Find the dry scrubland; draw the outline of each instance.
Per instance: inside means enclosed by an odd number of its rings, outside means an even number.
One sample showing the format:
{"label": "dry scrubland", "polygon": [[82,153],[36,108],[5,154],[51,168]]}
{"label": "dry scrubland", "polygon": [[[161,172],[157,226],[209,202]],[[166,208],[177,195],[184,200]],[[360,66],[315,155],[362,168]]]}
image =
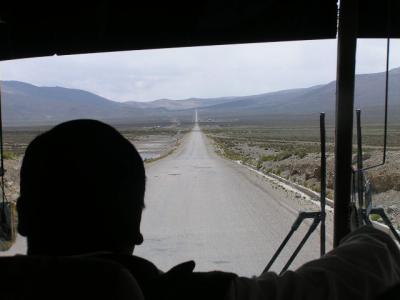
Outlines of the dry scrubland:
{"label": "dry scrubland", "polygon": [[[276,127],[235,125],[227,124],[209,124],[202,126],[203,130],[214,142],[219,153],[224,157],[244,163],[267,174],[272,173],[299,184],[317,192],[320,192],[320,158],[319,127],[313,126]],[[386,165],[367,171],[367,177],[373,186],[373,199],[374,205],[384,207],[394,223],[400,229],[400,126],[389,125],[388,138],[388,148]],[[363,148],[364,167],[380,163],[382,159],[383,129],[381,125],[368,125],[363,128]],[[328,126],[327,131],[327,196],[333,200],[333,169],[334,165],[333,150],[333,128]],[[353,162],[356,163],[356,146],[353,150]]]}

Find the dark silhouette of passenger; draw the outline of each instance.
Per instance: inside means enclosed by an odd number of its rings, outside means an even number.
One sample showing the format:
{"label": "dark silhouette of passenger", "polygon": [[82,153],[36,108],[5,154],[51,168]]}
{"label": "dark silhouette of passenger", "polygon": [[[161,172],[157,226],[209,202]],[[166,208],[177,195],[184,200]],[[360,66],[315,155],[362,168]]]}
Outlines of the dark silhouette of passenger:
{"label": "dark silhouette of passenger", "polygon": [[20,195],[17,205],[19,219],[18,228],[19,233],[27,237],[28,247],[28,254],[41,255],[72,255],[103,251],[124,254],[131,254],[135,246],[144,242],[140,229],[141,214],[144,206],[145,180],[145,171],[143,161],[134,146],[115,129],[103,123],[92,120],[76,120],[61,124],[35,138],[27,148],[21,168],[20,180],[21,184]]}
{"label": "dark silhouette of passenger", "polygon": [[29,255],[71,256],[80,255],[116,261],[128,269],[138,282],[146,299],[309,299],[373,299],[392,285],[400,281],[400,254],[396,245],[390,237],[373,228],[365,227],[357,230],[346,238],[341,245],[320,259],[309,262],[295,271],[287,271],[281,277],[271,271],[254,278],[242,278],[230,273],[218,272],[193,273],[194,262],[188,262],[177,266],[163,274],[150,261],[131,255],[135,247],[144,241],[140,230],[141,214],[144,207],[145,181],[145,171],[143,161],[134,146],[112,127],[94,120],[76,120],[61,124],[35,138],[28,147],[21,168],[21,188],[17,206],[19,218],[18,232],[27,237]]}
{"label": "dark silhouette of passenger", "polygon": [[41,255],[60,256],[85,255],[103,257],[126,264],[135,277],[142,289],[146,290],[149,283],[158,278],[161,273],[151,262],[131,255],[135,247],[144,241],[140,229],[141,214],[144,207],[145,181],[145,171],[143,161],[134,146],[116,130],[110,126],[95,120],[74,120],[59,125],[36,137],[28,146],[21,166],[20,183],[20,196],[17,202],[19,233],[27,238],[28,255]]}

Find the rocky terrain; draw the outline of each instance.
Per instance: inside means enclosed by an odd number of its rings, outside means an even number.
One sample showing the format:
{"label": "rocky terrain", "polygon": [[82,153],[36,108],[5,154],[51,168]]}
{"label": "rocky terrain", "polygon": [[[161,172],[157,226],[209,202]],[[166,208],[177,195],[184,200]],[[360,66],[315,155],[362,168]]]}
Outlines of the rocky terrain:
{"label": "rocky terrain", "polygon": [[[320,146],[318,141],[314,142],[311,135],[297,136],[291,136],[286,129],[280,129],[280,137],[276,133],[271,134],[268,128],[261,129],[251,129],[249,133],[247,128],[225,129],[210,127],[206,131],[217,147],[219,154],[233,160],[239,161],[266,174],[274,174],[316,192],[320,192]],[[400,150],[396,145],[389,148],[385,165],[366,171],[366,178],[370,181],[372,188],[372,198],[374,206],[384,208],[395,225],[400,229]],[[364,146],[363,161],[365,167],[382,163],[382,151],[379,146],[374,145]],[[333,145],[328,142],[327,149],[327,197],[333,200],[333,170],[334,166]],[[353,161],[356,165],[356,152],[354,147]],[[372,144],[373,138],[369,137],[365,140]],[[372,216],[372,218],[379,221],[379,216]],[[316,135],[314,140],[318,139]]]}

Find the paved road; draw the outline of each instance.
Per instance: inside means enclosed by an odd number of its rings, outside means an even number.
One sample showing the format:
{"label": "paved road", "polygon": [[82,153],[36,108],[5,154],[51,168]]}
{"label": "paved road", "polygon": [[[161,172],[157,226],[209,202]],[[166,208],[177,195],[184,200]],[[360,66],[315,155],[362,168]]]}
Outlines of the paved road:
{"label": "paved road", "polygon": [[[275,188],[262,177],[242,166],[217,156],[210,142],[197,126],[190,132],[179,149],[172,155],[151,165],[147,169],[148,183],[146,197],[146,208],[142,220],[142,230],[145,239],[143,244],[134,251],[139,255],[148,258],[162,269],[167,270],[176,263],[191,259],[195,259],[198,271],[216,269],[230,271],[249,276],[259,274],[282,240],[288,232],[300,206],[293,198],[287,199],[282,191]],[[319,249],[318,237],[316,233],[295,262],[294,266],[318,257]],[[293,242],[284,254],[284,259],[278,262],[276,269],[282,266],[283,261],[287,260],[294,247]]]}

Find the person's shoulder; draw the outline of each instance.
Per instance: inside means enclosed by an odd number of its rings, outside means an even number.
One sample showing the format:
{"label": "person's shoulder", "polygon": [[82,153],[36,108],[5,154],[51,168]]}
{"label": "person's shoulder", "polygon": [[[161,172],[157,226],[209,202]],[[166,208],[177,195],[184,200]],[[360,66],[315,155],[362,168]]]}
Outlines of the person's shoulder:
{"label": "person's shoulder", "polygon": [[151,280],[155,279],[163,273],[153,264],[153,263],[146,259],[138,256],[125,254],[105,253],[103,254],[94,255],[98,258],[110,260],[119,263],[129,270],[133,276],[139,280],[142,279]]}
{"label": "person's shoulder", "polygon": [[384,233],[382,229],[378,229],[374,227],[369,225],[365,225],[357,229],[350,233],[345,237],[343,239],[340,243],[340,245],[346,244],[354,242],[361,243],[359,242],[368,243],[382,243],[391,246],[396,246],[396,244],[392,238],[385,231]]}
{"label": "person's shoulder", "polygon": [[157,287],[157,283],[159,279],[163,273],[150,261],[141,257],[127,254],[105,253],[96,253],[91,255],[92,259],[93,258],[101,259],[117,263],[122,266],[129,271],[131,275],[135,278],[142,292],[146,299],[152,299],[153,290]]}

